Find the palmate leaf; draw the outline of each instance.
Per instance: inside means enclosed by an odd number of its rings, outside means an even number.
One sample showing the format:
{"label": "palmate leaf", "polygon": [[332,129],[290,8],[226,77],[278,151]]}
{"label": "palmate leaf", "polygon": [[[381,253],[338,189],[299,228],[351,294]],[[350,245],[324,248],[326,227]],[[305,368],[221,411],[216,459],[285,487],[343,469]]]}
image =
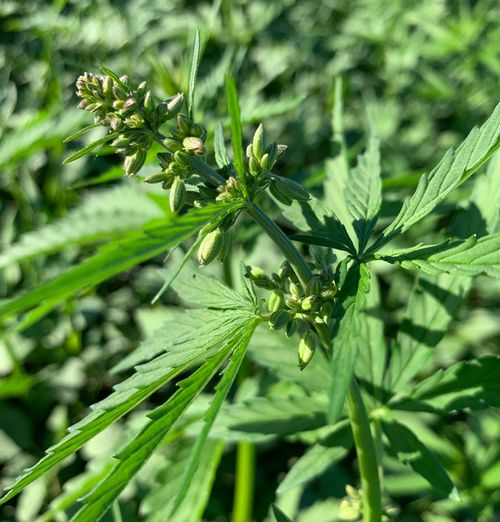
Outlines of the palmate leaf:
{"label": "palmate leaf", "polygon": [[190,367],[207,354],[218,348],[223,342],[240,334],[245,325],[254,320],[253,316],[247,316],[244,323],[236,323],[231,329],[223,328],[218,329],[214,324],[214,331],[218,333],[213,338],[200,340],[182,345],[172,345],[167,332],[159,330],[157,342],[165,344],[170,350],[147,363],[137,367],[136,372],[130,378],[115,386],[115,391],[108,397],[92,407],[92,412],[84,419],[71,427],[67,436],[63,438],[60,442],[48,449],[46,456],[17,479],[0,502],[4,503],[41,475],[52,468],[81,447],[92,438],[144,400],[154,392],[163,386],[173,378]]}
{"label": "palmate leaf", "polygon": [[379,140],[371,135],[369,140],[366,152],[362,155],[358,156],[358,161],[357,166],[349,171],[345,193],[345,197],[348,209],[353,221],[353,227],[358,238],[358,251],[363,252],[370,237],[377,220],[382,201],[382,187],[381,178]]}
{"label": "palmate leaf", "polygon": [[141,229],[147,223],[156,218],[165,216],[159,208],[137,184],[125,183],[119,186],[90,193],[79,206],[70,211],[68,215],[53,223],[43,226],[35,231],[24,234],[17,243],[12,245],[0,255],[0,269],[11,263],[16,262],[42,254],[53,253],[71,245],[82,245],[101,240],[110,240],[127,232]]}
{"label": "palmate leaf", "polygon": [[174,515],[180,506],[188,492],[191,482],[199,464],[200,457],[204,449],[209,432],[213,425],[221,407],[236,377],[244,357],[249,342],[253,334],[257,322],[254,319],[253,323],[248,322],[246,326],[248,328],[232,341],[232,345],[234,349],[228,364],[224,370],[223,376],[215,388],[215,393],[211,403],[204,415],[202,429],[196,440],[191,456],[183,474],[181,484],[173,500],[171,509],[169,513],[170,516]]}
{"label": "palmate leaf", "polygon": [[405,231],[428,214],[455,189],[479,169],[489,158],[500,145],[500,103],[490,117],[480,128],[474,128],[465,140],[456,150],[450,149],[444,156],[440,163],[428,174],[421,176],[415,192],[411,198],[406,201],[396,219],[388,226],[370,249],[371,252],[377,251],[379,247]]}
{"label": "palmate leaf", "polygon": [[500,233],[486,236],[479,239],[474,235],[465,240],[449,241],[437,245],[413,247],[413,248],[375,254],[376,258],[392,263],[398,263],[405,269],[419,270],[431,274],[449,273],[464,276],[486,275],[491,277],[500,278]]}
{"label": "palmate leaf", "polygon": [[75,522],[97,522],[104,515],[111,505],[135,474],[151,455],[173,425],[214,376],[219,368],[234,349],[239,339],[244,338],[248,335],[249,330],[253,330],[255,318],[235,333],[233,339],[216,353],[210,357],[190,376],[178,383],[178,389],[168,401],[148,414],[150,421],[130,443],[120,450],[116,456],[117,462],[108,475],[87,495],[82,500],[84,505],[71,520]]}
{"label": "palmate leaf", "polygon": [[189,238],[206,224],[221,218],[239,207],[239,203],[209,205],[201,209],[194,209],[182,216],[174,216],[169,219],[166,224],[152,227],[141,232],[133,234],[111,246],[102,248],[98,253],[50,280],[21,295],[0,303],[0,315],[14,313],[31,308],[46,300],[51,306],[43,308],[45,314],[59,303],[80,290],[99,283],[121,272],[153,257]]}
{"label": "palmate leaf", "polygon": [[418,473],[427,480],[438,494],[445,495],[454,499],[458,499],[458,493],[446,470],[435,456],[418,439],[409,428],[393,420],[384,420],[382,424],[383,430],[389,441],[389,451],[403,463],[408,464]]}
{"label": "palmate leaf", "polygon": [[329,393],[330,402],[328,410],[329,423],[334,424],[340,415],[344,406],[347,393],[350,387],[359,348],[359,342],[362,331],[363,311],[369,286],[370,273],[365,264],[351,266],[339,295],[334,316],[336,320],[333,336],[331,368],[331,377]]}
{"label": "palmate leaf", "polygon": [[490,407],[500,407],[500,356],[486,356],[470,361],[461,361],[444,370],[438,371],[431,376],[417,384],[409,396],[395,403],[396,408],[420,409],[432,411],[448,411],[468,409],[478,410]]}

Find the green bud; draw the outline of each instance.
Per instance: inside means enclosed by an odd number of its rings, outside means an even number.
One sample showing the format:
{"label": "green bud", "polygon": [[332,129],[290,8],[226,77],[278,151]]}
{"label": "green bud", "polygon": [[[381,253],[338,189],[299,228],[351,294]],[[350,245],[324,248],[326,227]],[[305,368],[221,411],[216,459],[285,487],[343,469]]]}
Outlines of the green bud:
{"label": "green bud", "polygon": [[293,200],[281,190],[280,186],[276,183],[274,179],[270,181],[269,189],[270,191],[273,196],[280,202],[288,206],[290,206],[291,205]]}
{"label": "green bud", "polygon": [[268,171],[272,168],[271,167],[270,157],[268,153],[265,153],[262,157],[260,162],[260,166],[264,172]]}
{"label": "green bud", "polygon": [[277,147],[276,162],[280,160],[284,155],[285,154],[288,147],[287,145],[282,144],[278,144]]}
{"label": "green bud", "polygon": [[338,515],[340,520],[347,521],[355,521],[359,520],[360,515],[360,511],[358,507],[353,505],[347,500],[343,498],[339,505]]}
{"label": "green bud", "polygon": [[114,84],[113,83],[112,90],[113,94],[116,99],[119,100],[124,100],[127,98],[128,94],[124,88],[118,85]]}
{"label": "green bud", "polygon": [[181,210],[184,204],[185,200],[186,192],[186,188],[184,183],[179,177],[175,177],[170,191],[169,200],[170,208],[172,212],[177,212]]}
{"label": "green bud", "polygon": [[293,298],[286,298],[285,300],[285,304],[288,309],[293,312],[296,311],[298,311],[300,308],[300,304],[298,300]]}
{"label": "green bud", "polygon": [[144,181],[151,184],[157,183],[165,181],[166,177],[166,176],[165,172],[161,171],[152,174],[145,178]]}
{"label": "green bud", "polygon": [[298,353],[298,359],[299,367],[302,371],[305,368],[312,358],[314,354],[316,348],[317,342],[316,334],[308,329],[302,337],[299,344]]}
{"label": "green bud", "polygon": [[188,154],[182,150],[179,150],[174,153],[173,158],[176,163],[180,166],[184,168],[190,168],[189,158],[189,154]]}
{"label": "green bud", "polygon": [[310,295],[319,296],[321,293],[322,286],[321,282],[321,278],[318,276],[313,276],[308,282],[306,288],[306,295]]}
{"label": "green bud", "polygon": [[299,200],[304,201],[310,199],[309,193],[302,185],[291,179],[280,177],[278,178],[274,178],[273,180],[276,184],[280,192],[289,198],[293,200]]}
{"label": "green bud", "polygon": [[192,124],[190,133],[194,136],[200,138],[204,140],[206,136],[206,132],[204,128],[200,125],[196,123]]}
{"label": "green bud", "polygon": [[169,119],[177,115],[181,108],[184,102],[184,97],[182,93],[179,93],[169,98],[166,102],[166,106],[168,113],[168,119]]}
{"label": "green bud", "polygon": [[179,129],[184,135],[185,136],[189,135],[191,128],[192,121],[191,120],[188,116],[180,112],[177,116],[177,125]]}
{"label": "green bud", "polygon": [[282,292],[276,292],[276,291],[271,293],[268,302],[268,308],[269,312],[275,312],[283,308],[284,302],[284,297]]}
{"label": "green bud", "polygon": [[328,323],[332,315],[333,311],[333,306],[331,302],[326,302],[321,305],[320,310],[321,316],[324,322]]}
{"label": "green bud", "polygon": [[198,155],[202,155],[205,153],[205,149],[202,139],[197,137],[189,136],[183,139],[182,144],[185,150],[193,152]]}
{"label": "green bud", "polygon": [[103,76],[102,80],[103,94],[105,94],[108,98],[111,94],[112,96],[113,80],[108,76]]}
{"label": "green bud", "polygon": [[302,310],[306,311],[310,311],[314,309],[316,305],[316,300],[318,299],[314,296],[308,296],[302,300],[301,305]]}
{"label": "green bud", "polygon": [[302,297],[302,293],[300,287],[292,281],[289,286],[290,292],[293,297],[298,300],[299,299]]}
{"label": "green bud", "polygon": [[278,152],[277,145],[274,141],[266,149],[265,153],[268,154],[269,158],[270,165],[269,170],[271,170],[274,165],[275,164]]}
{"label": "green bud", "polygon": [[147,91],[144,100],[144,106],[148,112],[152,113],[155,109],[155,105],[153,97],[151,91],[149,91],[151,90]]}
{"label": "green bud", "polygon": [[333,282],[333,286],[331,288],[323,290],[321,293],[321,297],[328,300],[333,300],[335,296],[337,293],[337,289],[334,283]]}
{"label": "green bud", "polygon": [[162,188],[166,190],[170,189],[173,183],[174,179],[174,177],[170,176],[165,179],[162,184]]}
{"label": "green bud", "polygon": [[261,268],[257,267],[253,267],[247,266],[246,269],[247,278],[251,279],[254,284],[259,287],[271,290],[274,289],[274,284]]}
{"label": "green bud", "polygon": [[129,117],[125,118],[124,123],[127,127],[134,128],[139,128],[143,127],[145,123],[144,119],[140,114],[136,113],[134,113]]}
{"label": "green bud", "polygon": [[259,162],[254,156],[252,156],[249,161],[249,167],[250,171],[253,176],[258,176],[261,172],[261,170]]}
{"label": "green bud", "polygon": [[132,155],[126,156],[124,163],[125,173],[128,176],[134,176],[142,167],[145,161],[146,157],[146,153],[143,149],[139,149]]}
{"label": "green bud", "polygon": [[118,136],[116,139],[111,142],[111,146],[116,148],[120,148],[129,147],[131,142],[129,138],[122,134],[123,135]]}
{"label": "green bud", "polygon": [[173,152],[178,151],[183,149],[182,144],[174,138],[164,138],[163,143],[167,148]]}
{"label": "green bud", "polygon": [[260,160],[264,154],[265,144],[265,133],[264,128],[261,123],[256,130],[254,134],[252,143],[253,147],[253,155],[256,159]]}
{"label": "green bud", "polygon": [[294,335],[297,329],[298,323],[298,321],[294,319],[290,319],[287,324],[285,328],[285,336],[290,337]]}
{"label": "green bud", "polygon": [[215,260],[223,246],[224,239],[223,238],[223,232],[219,229],[215,229],[215,230],[207,234],[203,239],[198,249],[197,258],[198,256],[198,261],[201,266],[205,266]]}
{"label": "green bud", "polygon": [[246,156],[249,161],[253,156],[253,148],[252,144],[249,144],[246,149]]}
{"label": "green bud", "polygon": [[147,87],[147,83],[148,82],[144,81],[139,84],[139,85],[136,92],[138,98],[140,99],[144,97],[146,92]]}
{"label": "green bud", "polygon": [[284,310],[279,310],[272,313],[269,319],[269,324],[270,328],[277,330],[285,327],[288,322],[290,318],[289,314]]}

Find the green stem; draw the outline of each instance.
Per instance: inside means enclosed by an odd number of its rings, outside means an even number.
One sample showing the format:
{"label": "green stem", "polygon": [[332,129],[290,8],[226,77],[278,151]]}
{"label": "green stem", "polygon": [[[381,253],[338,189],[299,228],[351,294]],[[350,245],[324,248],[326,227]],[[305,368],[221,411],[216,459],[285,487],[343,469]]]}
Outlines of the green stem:
{"label": "green stem", "polygon": [[255,447],[251,442],[243,441],[238,444],[237,451],[237,458],[234,506],[232,518],[232,522],[251,522],[252,518],[252,512],[254,492],[255,462]]}
{"label": "green stem", "polygon": [[[380,522],[382,517],[381,494],[378,465],[375,448],[370,426],[368,415],[355,379],[353,379],[348,397],[349,415],[356,451],[358,458],[361,480],[364,522]],[[246,208],[251,217],[258,223],[284,254],[304,286],[312,276],[312,272],[302,256],[284,233],[258,206],[252,203],[248,203]],[[322,341],[328,344],[327,350],[331,353],[331,340],[322,334]]]}
{"label": "green stem", "polygon": [[381,494],[378,465],[375,448],[367,412],[360,392],[356,381],[354,378],[348,395],[349,417],[358,459],[358,463],[361,479],[361,490],[363,509],[363,522],[380,522],[382,517]]}
{"label": "green stem", "polygon": [[312,277],[312,272],[304,259],[289,239],[284,233],[265,213],[261,208],[253,203],[249,202],[246,208],[250,216],[257,222],[280,249],[296,273],[304,287]]}

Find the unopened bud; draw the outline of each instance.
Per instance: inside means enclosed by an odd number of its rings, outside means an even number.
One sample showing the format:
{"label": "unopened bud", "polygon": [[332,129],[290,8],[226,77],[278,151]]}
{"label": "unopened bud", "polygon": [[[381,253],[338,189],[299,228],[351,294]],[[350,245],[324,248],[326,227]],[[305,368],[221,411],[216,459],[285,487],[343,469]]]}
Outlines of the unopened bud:
{"label": "unopened bud", "polygon": [[316,334],[308,329],[302,337],[299,344],[298,353],[298,357],[299,367],[302,371],[305,368],[312,358],[314,354],[316,348],[317,342]]}
{"label": "unopened bud", "polygon": [[165,181],[166,177],[166,176],[165,172],[161,171],[152,174],[145,178],[144,181],[151,184],[157,183]]}
{"label": "unopened bud", "polygon": [[298,285],[291,281],[289,286],[291,295],[296,299],[300,299],[302,295],[302,293]]}
{"label": "unopened bud", "polygon": [[191,127],[192,122],[190,118],[186,115],[180,112],[177,116],[177,125],[180,131],[185,135],[189,135]]}
{"label": "unopened bud", "polygon": [[304,201],[310,199],[309,193],[302,185],[291,179],[279,177],[273,179],[280,193],[284,194],[284,195],[293,200],[299,200]]}
{"label": "unopened bud", "polygon": [[290,319],[285,328],[285,334],[288,338],[289,337],[293,336],[297,329],[298,323],[298,321],[294,319]]}
{"label": "unopened bud", "polygon": [[288,206],[292,204],[293,200],[281,190],[280,186],[276,183],[274,179],[270,181],[269,189],[270,191],[273,196],[280,202]]}
{"label": "unopened bud", "polygon": [[256,130],[254,134],[252,143],[253,147],[253,155],[256,159],[260,160],[264,154],[265,144],[265,133],[264,128],[261,123]]}
{"label": "unopened bud", "polygon": [[250,171],[253,176],[258,176],[261,172],[261,170],[259,162],[253,155],[249,160],[249,167]]}
{"label": "unopened bud", "polygon": [[139,149],[132,155],[126,157],[124,163],[125,173],[128,177],[137,174],[142,167],[145,161],[146,157],[146,153],[143,149]]}
{"label": "unopened bud", "polygon": [[262,157],[260,161],[260,166],[264,172],[270,171],[271,167],[270,157],[268,153],[265,153]]}
{"label": "unopened bud", "polygon": [[197,255],[199,264],[202,266],[208,265],[211,262],[216,259],[223,245],[224,240],[222,236],[222,232],[219,228],[205,235],[199,247]]}
{"label": "unopened bud", "polygon": [[191,151],[198,155],[203,155],[205,152],[205,148],[203,142],[200,138],[190,136],[183,139],[182,144],[185,150]]}
{"label": "unopened bud", "polygon": [[186,192],[186,188],[184,183],[179,177],[175,177],[170,191],[169,200],[170,207],[171,211],[175,213],[181,210],[184,204],[185,200]]}
{"label": "unopened bud", "polygon": [[182,107],[182,106],[184,102],[184,97],[182,93],[178,93],[167,100],[167,107],[169,114],[170,112],[169,118],[176,116]]}
{"label": "unopened bud", "polygon": [[277,330],[285,327],[288,322],[290,318],[289,314],[284,310],[279,310],[272,313],[269,319],[269,324],[270,328]]}
{"label": "unopened bud", "polygon": [[268,302],[268,310],[271,312],[275,312],[279,310],[283,307],[284,303],[284,297],[282,292],[272,292],[270,295]]}

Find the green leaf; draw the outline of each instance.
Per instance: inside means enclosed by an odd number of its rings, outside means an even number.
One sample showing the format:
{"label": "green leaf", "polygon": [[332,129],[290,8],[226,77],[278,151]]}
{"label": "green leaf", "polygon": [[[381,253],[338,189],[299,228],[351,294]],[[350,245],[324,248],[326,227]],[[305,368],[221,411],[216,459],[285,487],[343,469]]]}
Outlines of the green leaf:
{"label": "green leaf", "polygon": [[273,504],[272,506],[273,514],[275,518],[276,522],[292,522],[292,521],[277,505]]}
{"label": "green leaf", "polygon": [[254,307],[252,302],[211,276],[204,274],[201,269],[194,271],[195,270],[184,271],[176,280],[173,284],[173,288],[182,300],[198,308],[200,307],[223,310],[246,310],[253,311]]}
{"label": "green leaf", "polygon": [[84,156],[100,145],[108,142],[115,138],[119,135],[119,132],[112,132],[88,145],[71,155],[66,158],[63,162],[65,164],[69,163],[78,159]]}
{"label": "green leaf", "polygon": [[115,391],[105,399],[92,407],[93,411],[84,419],[71,427],[67,436],[58,443],[47,450],[47,455],[17,479],[0,502],[4,503],[18,493],[34,480],[80,448],[93,437],[133,408],[180,373],[186,370],[207,353],[214,350],[230,336],[233,337],[241,333],[243,326],[249,322],[248,316],[244,323],[235,324],[229,332],[226,328],[218,328],[214,324],[214,332],[218,333],[211,338],[200,340],[200,336],[195,342],[183,344],[172,343],[168,333],[162,330],[158,332],[157,342],[166,345],[170,349],[165,353],[145,364],[136,368],[136,373],[126,380],[115,386]]}
{"label": "green leaf", "polygon": [[246,193],[245,172],[244,160],[242,144],[242,133],[241,120],[237,89],[234,79],[230,73],[226,73],[226,98],[228,110],[230,115],[231,131],[234,164],[237,174],[238,179],[242,186],[244,193]]}
{"label": "green leaf", "polygon": [[219,463],[223,453],[224,445],[221,441],[208,440],[201,453],[198,467],[189,486],[188,494],[174,515],[169,516],[171,503],[174,498],[184,471],[186,464],[190,457],[192,450],[192,444],[181,443],[180,447],[176,446],[169,456],[164,469],[157,476],[153,487],[146,495],[140,507],[140,514],[147,516],[143,519],[147,522],[196,522],[201,521],[208,501]]}
{"label": "green leaf", "polygon": [[217,164],[220,169],[230,164],[230,161],[227,155],[224,138],[224,130],[222,122],[218,121],[215,128],[214,143],[214,147],[215,159]]}
{"label": "green leaf", "polygon": [[358,162],[356,167],[349,172],[345,192],[345,197],[348,209],[353,219],[353,226],[358,238],[358,252],[363,252],[376,224],[382,201],[382,191],[380,161],[380,147],[379,140],[371,135],[365,154],[358,156]]}
{"label": "green leaf", "polygon": [[430,277],[421,277],[415,284],[409,298],[406,312],[403,319],[391,354],[389,367],[386,376],[386,388],[394,392],[402,390],[422,368],[432,355],[435,347],[441,340],[445,334],[448,326],[462,305],[463,297],[470,287],[470,280],[443,274],[436,278]]}
{"label": "green leaf", "polygon": [[0,314],[10,314],[24,310],[39,304],[46,299],[50,300],[53,306],[80,290],[99,283],[112,276],[151,258],[176,245],[194,234],[206,224],[223,217],[239,205],[233,204],[223,205],[217,204],[198,209],[194,209],[182,216],[172,216],[166,224],[148,229],[143,232],[134,234],[108,247],[101,249],[98,253],[72,268],[26,293],[0,303]]}
{"label": "green leaf", "polygon": [[464,276],[471,276],[486,275],[491,277],[500,278],[500,233],[479,238],[475,235],[465,240],[449,241],[436,245],[414,247],[409,249],[378,253],[375,257],[391,263],[398,263],[404,268],[414,270],[421,270],[430,274],[449,273]]}
{"label": "green leaf", "polygon": [[68,215],[53,223],[40,227],[35,231],[26,233],[16,242],[0,255],[0,267],[39,255],[56,252],[71,245],[83,245],[102,240],[110,240],[132,231],[138,230],[147,223],[154,219],[163,217],[163,213],[158,207],[137,184],[126,183],[106,190],[95,191],[89,194],[79,206],[70,211]]}
{"label": "green leaf", "polygon": [[[233,344],[229,343],[209,358],[194,372],[188,377],[178,383],[178,389],[170,399],[163,405],[156,408],[147,415],[150,420],[142,430],[123,448],[116,455],[117,462],[107,476],[87,495],[82,500],[84,505],[71,520],[75,522],[96,522],[101,519],[121,492],[148,459],[173,425],[181,416],[192,402],[207,385],[234,348]],[[247,331],[244,326],[239,333],[235,333],[235,338]]]}
{"label": "green leaf", "polygon": [[330,467],[343,458],[348,454],[353,444],[352,435],[347,421],[337,423],[332,433],[306,451],[293,465],[277,489],[277,493],[280,494],[288,490],[302,485],[318,477]]}
{"label": "green leaf", "polygon": [[222,410],[212,433],[213,437],[229,441],[249,440],[254,441],[264,441],[279,436],[294,434],[300,431],[314,430],[326,424],[324,396],[318,395],[308,396],[303,395],[256,397],[241,402],[226,406]]}
{"label": "green leaf", "polygon": [[366,294],[369,289],[370,274],[365,264],[355,265],[349,269],[346,280],[340,291],[334,315],[336,321],[333,335],[331,369],[331,379],[329,393],[330,403],[328,409],[329,421],[332,425],[336,422],[342,411],[351,382],[359,348],[359,342],[361,335],[363,317],[362,311],[366,301]]}
{"label": "green leaf", "polygon": [[409,464],[414,470],[427,480],[438,494],[445,495],[451,498],[458,499],[458,494],[456,489],[446,470],[439,461],[418,439],[407,427],[395,421],[384,420],[382,424],[383,430],[389,441],[389,451],[397,457],[399,461],[405,464]]}
{"label": "green leaf", "polygon": [[188,112],[191,119],[193,117],[194,103],[194,96],[196,84],[197,76],[201,54],[200,32],[198,27],[196,27],[195,36],[191,66],[190,72],[188,94]]}
{"label": "green leaf", "polygon": [[370,250],[375,251],[381,246],[405,231],[428,214],[452,192],[482,166],[499,146],[500,126],[500,103],[490,117],[480,128],[474,128],[465,140],[456,150],[449,149],[439,164],[428,174],[424,174],[420,179],[415,192],[411,198],[406,201],[397,217],[384,231]]}
{"label": "green leaf", "polygon": [[255,329],[256,324],[255,320],[246,324],[246,330],[239,333],[240,334],[230,341],[233,351],[228,364],[224,370],[223,376],[215,388],[215,393],[210,405],[204,414],[203,425],[202,429],[196,440],[191,456],[187,464],[183,474],[181,483],[175,497],[171,510],[169,514],[174,515],[186,496],[192,480],[198,466],[200,458],[207,440],[208,435],[213,425],[221,407],[236,377],[246,352],[247,347]]}
{"label": "green leaf", "polygon": [[76,139],[85,134],[91,130],[100,126],[100,124],[96,123],[94,123],[83,128],[71,135],[64,139],[63,142],[66,143],[70,142]]}
{"label": "green leaf", "polygon": [[[460,361],[444,371],[440,370],[416,385],[414,389],[409,396],[395,403],[395,407],[404,408],[408,404],[411,409],[419,409],[420,404],[427,406],[432,410],[449,411],[468,409],[479,410],[491,407],[500,407],[500,356],[486,356],[470,361]],[[415,408],[411,406],[416,403]]]}

